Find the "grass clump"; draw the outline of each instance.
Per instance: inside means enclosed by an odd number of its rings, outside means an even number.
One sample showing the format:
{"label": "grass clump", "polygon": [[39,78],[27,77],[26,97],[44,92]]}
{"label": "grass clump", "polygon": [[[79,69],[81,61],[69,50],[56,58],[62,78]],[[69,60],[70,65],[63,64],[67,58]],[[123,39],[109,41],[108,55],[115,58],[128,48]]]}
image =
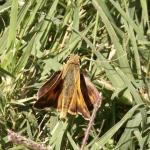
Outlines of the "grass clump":
{"label": "grass clump", "polygon": [[149,9],[149,2],[140,0],[124,1],[105,0],[101,1],[96,0],[88,1],[79,0],[75,1],[65,1],[59,0],[51,1],[45,0],[33,1],[23,1],[9,0],[0,4],[0,24],[1,28],[0,45],[0,136],[0,143],[1,149],[28,149],[28,148],[8,141],[8,136],[7,129],[9,129],[49,148],[54,149],[80,149],[80,148],[88,122],[84,120],[81,116],[71,117],[68,122],[63,122],[58,119],[58,114],[54,109],[44,110],[36,110],[32,107],[36,100],[36,94],[37,90],[53,73],[61,68],[68,55],[75,52],[81,56],[81,69],[87,71],[92,81],[100,92],[102,92],[104,97],[102,105],[98,111],[85,149],[97,150],[101,149],[146,149],[150,148],[150,134],[149,130],[150,116],[149,102],[150,92],[150,44],[149,40],[150,36],[149,18],[150,14]]}

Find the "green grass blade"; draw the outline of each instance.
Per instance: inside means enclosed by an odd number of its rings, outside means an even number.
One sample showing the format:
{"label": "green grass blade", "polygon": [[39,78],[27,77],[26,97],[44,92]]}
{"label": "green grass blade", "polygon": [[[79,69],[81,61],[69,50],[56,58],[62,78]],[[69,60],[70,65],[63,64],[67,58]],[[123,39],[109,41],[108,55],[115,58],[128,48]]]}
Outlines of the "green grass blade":
{"label": "green grass blade", "polygon": [[23,68],[24,70],[25,65],[26,66],[28,59],[30,56],[31,52],[33,49],[34,48],[33,45],[35,41],[35,36],[37,35],[34,35],[26,48],[23,49],[23,53],[19,60],[18,59],[18,63],[17,64],[14,72],[16,73],[14,74],[18,74]]}
{"label": "green grass blade", "polygon": [[115,150],[120,149],[120,150],[124,150],[124,149],[129,147],[130,146],[132,142],[131,137],[132,139],[132,132],[140,125],[141,121],[142,117],[141,119],[141,114],[139,113],[137,113],[134,117],[133,119],[129,120],[126,126],[125,130],[122,135],[117,144],[115,148]]}
{"label": "green grass blade", "polygon": [[72,138],[72,137],[68,131],[67,134],[68,140],[69,140],[71,145],[74,150],[79,150],[79,148],[76,144]]}
{"label": "green grass blade", "polygon": [[127,55],[126,51],[124,50],[123,49],[122,45],[120,44],[119,39],[116,34],[112,26],[110,21],[108,19],[106,15],[103,10],[103,9],[100,4],[101,3],[103,2],[101,1],[94,0],[92,1],[94,6],[99,13],[100,17],[102,18],[103,22],[104,23],[106,27],[110,37],[114,45],[117,50],[117,54],[118,58],[117,58],[119,62],[120,66],[124,72],[128,75],[129,78],[133,79],[132,73],[128,62]]}
{"label": "green grass blade", "polygon": [[101,137],[100,137],[98,141],[94,142],[96,143],[91,147],[91,150],[99,150],[100,147],[104,147],[102,146],[105,145],[108,140],[108,139],[112,138],[112,137],[120,128],[127,120],[131,118],[136,110],[141,106],[143,105],[139,104],[137,105],[136,105],[128,111],[122,119],[117,123],[109,130]]}
{"label": "green grass blade", "polygon": [[16,37],[17,22],[18,8],[18,1],[17,0],[13,0],[12,3],[10,17],[11,18],[10,21],[9,31],[7,41],[7,49],[10,49],[10,47],[13,48],[14,46],[15,41]]}
{"label": "green grass blade", "polygon": [[139,104],[143,103],[143,102],[138,92],[137,93],[137,89],[135,89],[132,83],[122,71],[118,68],[116,68],[116,70],[124,82],[125,84],[129,89],[134,98],[136,103]]}

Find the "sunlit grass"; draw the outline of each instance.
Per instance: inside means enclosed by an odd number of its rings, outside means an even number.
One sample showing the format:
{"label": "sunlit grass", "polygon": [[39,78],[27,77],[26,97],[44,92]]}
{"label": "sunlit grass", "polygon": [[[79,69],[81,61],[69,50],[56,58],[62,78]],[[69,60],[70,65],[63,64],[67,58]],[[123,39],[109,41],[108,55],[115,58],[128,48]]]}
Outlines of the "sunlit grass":
{"label": "sunlit grass", "polygon": [[36,100],[36,93],[39,87],[56,71],[60,69],[68,56],[72,53],[77,53],[81,58],[81,69],[87,72],[88,75],[99,91],[103,93],[103,103],[97,114],[86,148],[94,150],[102,148],[107,149],[146,149],[150,148],[149,126],[150,120],[149,98],[150,96],[150,45],[149,38],[150,34],[148,5],[148,1],[119,1],[107,0],[100,1],[96,0],[88,1],[84,1],[78,0],[74,2],[70,1],[54,0],[56,1],[40,0],[37,2],[33,0],[26,2],[21,6],[16,0],[8,1],[0,5],[0,24],[1,28],[0,45],[0,137],[0,143],[1,149],[23,149],[21,145],[16,145],[8,141],[7,134],[7,129],[10,129],[36,142],[41,143],[48,147],[50,146],[54,149],[78,149],[81,145],[88,122],[84,120],[81,116],[71,117],[67,123],[59,120],[57,111],[53,109],[43,110],[38,110],[32,107]]}

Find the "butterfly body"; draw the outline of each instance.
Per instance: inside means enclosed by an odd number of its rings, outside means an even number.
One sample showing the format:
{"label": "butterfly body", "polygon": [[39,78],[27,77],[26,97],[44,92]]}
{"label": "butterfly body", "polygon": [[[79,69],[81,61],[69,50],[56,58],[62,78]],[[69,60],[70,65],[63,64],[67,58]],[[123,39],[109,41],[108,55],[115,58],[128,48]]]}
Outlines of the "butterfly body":
{"label": "butterfly body", "polygon": [[[75,93],[76,89],[77,81],[78,83],[79,77],[76,75],[80,73],[79,57],[75,57],[74,59],[70,59],[64,67],[62,76],[63,82],[64,80],[62,94],[63,94],[62,105],[62,109],[60,114],[60,118],[65,118],[68,112],[71,102],[74,98]],[[69,112],[72,114],[76,114],[76,110]]]}
{"label": "butterfly body", "polygon": [[80,69],[79,56],[77,55],[71,55],[69,59],[61,71],[56,72],[49,81],[48,81],[39,89],[38,94],[38,99],[35,104],[34,106],[38,108],[52,107],[57,108],[58,111],[60,111],[60,118],[64,118],[66,117],[68,113],[74,115],[78,113],[82,115],[85,119],[89,119],[90,115],[90,111],[93,107],[94,103],[99,99],[99,94],[97,90],[94,86],[89,79],[82,74],[80,73]]}

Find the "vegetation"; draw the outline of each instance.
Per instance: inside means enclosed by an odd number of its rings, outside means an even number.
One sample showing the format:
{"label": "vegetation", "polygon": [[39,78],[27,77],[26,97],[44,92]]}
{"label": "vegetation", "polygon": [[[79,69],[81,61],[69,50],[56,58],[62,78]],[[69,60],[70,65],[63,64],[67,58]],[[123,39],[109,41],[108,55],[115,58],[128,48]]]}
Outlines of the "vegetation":
{"label": "vegetation", "polygon": [[43,110],[36,110],[33,106],[36,100],[36,94],[39,87],[56,71],[60,69],[68,56],[72,53],[76,53],[80,55],[81,59],[81,69],[86,71],[94,84],[103,95],[103,101],[101,106],[97,112],[95,120],[85,149],[95,150],[106,149],[132,150],[137,149],[142,150],[150,148],[150,66],[150,27],[149,23],[150,11],[148,10],[149,2],[145,0],[121,0],[117,1],[113,0],[78,0],[74,1],[70,0],[39,0],[37,1],[33,0],[27,1],[8,0],[4,1],[0,1],[0,30],[1,34],[0,39],[0,143],[1,149],[13,150],[20,149],[30,149],[25,146],[8,141],[7,128],[25,137],[43,145],[49,149],[71,149],[75,150],[80,149],[88,123],[81,115],[68,117],[68,121],[64,122],[59,119],[57,111],[53,109]]}

